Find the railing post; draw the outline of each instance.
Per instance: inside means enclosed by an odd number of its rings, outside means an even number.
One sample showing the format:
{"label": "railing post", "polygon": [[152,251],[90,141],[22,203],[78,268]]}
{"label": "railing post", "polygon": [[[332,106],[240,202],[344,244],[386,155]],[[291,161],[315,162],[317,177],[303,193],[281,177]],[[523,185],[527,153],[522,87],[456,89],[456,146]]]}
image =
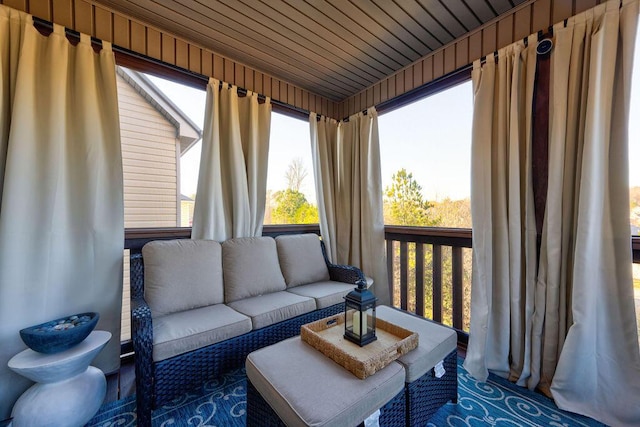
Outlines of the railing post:
{"label": "railing post", "polygon": [[424,245],[421,243],[416,243],[415,257],[416,269],[415,278],[416,276],[416,314],[424,317],[424,302],[425,304],[424,295]]}
{"label": "railing post", "polygon": [[[467,336],[463,329],[468,313],[463,311],[470,305],[464,299],[466,295],[464,285],[465,269],[463,248],[472,248],[472,234],[470,229],[459,229],[406,226],[385,226],[385,235],[388,260],[389,282],[393,283],[394,299],[393,304],[398,308],[409,309],[418,315],[428,317],[437,322],[443,323],[443,310],[447,310],[444,323],[453,325],[463,337]],[[452,285],[451,298],[448,293],[444,299],[443,274],[450,275],[445,278],[447,286],[450,278]],[[432,302],[431,313],[425,306],[427,301]],[[425,266],[426,257],[430,258],[431,272],[429,265]],[[412,244],[415,244],[415,255],[411,253]],[[431,256],[424,253],[430,250],[428,244],[431,249]],[[450,262],[448,249],[452,248]],[[415,259],[415,267],[411,264]],[[409,287],[415,285],[415,290]],[[415,281],[412,277],[415,272]]]}
{"label": "railing post", "polygon": [[433,321],[442,322],[442,246],[434,244],[433,246],[432,266],[433,276]]}
{"label": "railing post", "polygon": [[390,302],[392,306],[395,305],[393,300],[394,296],[394,265],[393,240],[386,240],[387,269],[389,293],[390,297]]}
{"label": "railing post", "polygon": [[453,327],[462,330],[463,326],[463,274],[462,247],[452,247],[452,293],[453,305],[452,309],[453,313]]}
{"label": "railing post", "polygon": [[407,310],[408,304],[407,305],[408,283],[408,267],[407,242],[403,241],[400,244],[400,287],[401,307],[403,310]]}

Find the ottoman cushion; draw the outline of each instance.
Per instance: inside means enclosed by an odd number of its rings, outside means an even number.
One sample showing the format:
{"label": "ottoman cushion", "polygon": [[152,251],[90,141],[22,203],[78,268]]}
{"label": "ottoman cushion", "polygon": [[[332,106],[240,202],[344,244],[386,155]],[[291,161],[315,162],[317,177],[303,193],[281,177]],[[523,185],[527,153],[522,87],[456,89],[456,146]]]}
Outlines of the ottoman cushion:
{"label": "ottoman cushion", "polygon": [[358,424],[397,395],[404,387],[405,372],[400,364],[392,363],[380,371],[364,380],[360,380],[351,373],[302,341],[298,336],[249,354],[246,363],[246,373],[248,378],[261,395],[287,426],[353,426]]}
{"label": "ottoman cushion", "polygon": [[424,375],[439,362],[443,360],[447,355],[457,348],[457,334],[453,329],[387,306],[377,306],[376,311],[377,317],[419,334],[419,347],[396,360],[402,364],[406,372],[406,383],[413,382]]}

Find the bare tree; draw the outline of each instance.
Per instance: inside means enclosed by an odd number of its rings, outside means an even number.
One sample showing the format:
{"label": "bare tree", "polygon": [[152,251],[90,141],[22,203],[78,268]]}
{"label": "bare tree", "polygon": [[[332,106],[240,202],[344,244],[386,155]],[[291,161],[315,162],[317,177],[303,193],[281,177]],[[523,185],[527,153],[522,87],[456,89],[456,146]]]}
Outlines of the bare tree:
{"label": "bare tree", "polygon": [[290,163],[286,172],[285,177],[287,181],[287,188],[294,191],[299,192],[303,182],[306,177],[307,177],[308,173],[307,169],[304,166],[303,162],[301,158],[294,158]]}

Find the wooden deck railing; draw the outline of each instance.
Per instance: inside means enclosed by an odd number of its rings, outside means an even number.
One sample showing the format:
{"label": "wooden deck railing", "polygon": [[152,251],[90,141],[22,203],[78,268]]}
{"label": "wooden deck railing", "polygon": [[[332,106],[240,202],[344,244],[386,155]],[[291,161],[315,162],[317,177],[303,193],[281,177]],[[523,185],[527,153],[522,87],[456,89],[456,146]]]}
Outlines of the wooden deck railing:
{"label": "wooden deck railing", "polygon": [[[125,231],[125,250],[130,250],[134,252],[139,252],[144,244],[153,240],[182,239],[187,239],[191,237],[191,227],[168,227],[166,228],[127,228]],[[302,225],[265,225],[263,228],[263,235],[273,237],[283,234],[320,233],[318,224],[306,224]]]}
{"label": "wooden deck railing", "polygon": [[[471,262],[472,233],[470,229],[396,226],[385,226],[388,276],[393,298],[393,305],[431,319],[454,327],[458,332],[458,340],[466,342],[470,316]],[[157,228],[155,229],[126,229],[125,234],[125,249],[138,252],[147,241],[161,239],[190,238],[191,228]],[[309,225],[269,225],[264,227],[263,235],[276,236],[280,234],[319,233],[319,227],[316,223]],[[640,263],[640,237],[634,236],[632,239],[633,263]]]}
{"label": "wooden deck railing", "polygon": [[459,338],[466,337],[470,318],[471,258],[472,234],[470,229],[397,226],[385,226],[388,279],[392,287],[393,304],[403,309],[445,324],[452,326],[459,331]]}

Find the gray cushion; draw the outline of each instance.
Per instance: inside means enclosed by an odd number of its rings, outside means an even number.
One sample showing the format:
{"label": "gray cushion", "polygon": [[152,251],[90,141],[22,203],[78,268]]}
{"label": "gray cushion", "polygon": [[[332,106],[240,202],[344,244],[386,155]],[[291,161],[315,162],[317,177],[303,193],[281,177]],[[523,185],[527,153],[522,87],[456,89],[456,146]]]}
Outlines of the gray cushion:
{"label": "gray cushion", "polygon": [[457,334],[453,329],[431,321],[398,310],[387,306],[377,306],[376,311],[377,317],[411,331],[417,332],[419,336],[419,347],[396,360],[403,365],[407,375],[406,382],[410,383],[423,376],[440,361],[444,359],[449,353],[457,348]]}
{"label": "gray cushion", "polygon": [[247,317],[222,304],[219,304],[171,314],[153,319],[153,361],[162,360],[196,349],[243,334],[251,330],[251,320]]}
{"label": "gray cushion", "polygon": [[300,234],[298,235],[283,235],[276,237],[277,248],[279,260],[282,272],[288,287],[292,287],[322,281],[326,281],[330,279],[329,272],[323,256],[319,237],[315,234]]}
{"label": "gray cushion", "polygon": [[193,240],[183,239],[168,241],[154,241],[146,244],[142,250],[144,262],[144,288],[145,298],[151,309],[154,317],[171,313],[214,304],[222,303],[224,299],[222,266],[221,262],[221,247],[218,242],[209,240]]}
{"label": "gray cushion", "polygon": [[246,365],[246,375],[261,395],[284,422],[287,426],[355,426],[394,397],[403,389],[405,374],[400,364],[392,363],[363,381],[310,346],[301,341],[298,336],[248,354]]}
{"label": "gray cushion", "polygon": [[286,289],[285,282],[280,269],[275,241],[270,237],[252,237],[250,238],[238,238],[225,241],[222,245],[222,250],[224,277],[225,302],[229,303],[241,299],[279,291]]}
{"label": "gray cushion", "polygon": [[316,302],[316,309],[322,309],[340,303],[344,303],[344,296],[356,287],[352,284],[346,284],[342,282],[330,281],[324,281],[320,282],[302,285],[287,289],[288,292],[307,297],[314,298]]}
{"label": "gray cushion", "polygon": [[313,311],[316,307],[315,302],[312,298],[308,298],[282,291],[254,297],[242,299],[228,304],[233,309],[250,317],[253,325],[253,329],[259,329],[290,318]]}

